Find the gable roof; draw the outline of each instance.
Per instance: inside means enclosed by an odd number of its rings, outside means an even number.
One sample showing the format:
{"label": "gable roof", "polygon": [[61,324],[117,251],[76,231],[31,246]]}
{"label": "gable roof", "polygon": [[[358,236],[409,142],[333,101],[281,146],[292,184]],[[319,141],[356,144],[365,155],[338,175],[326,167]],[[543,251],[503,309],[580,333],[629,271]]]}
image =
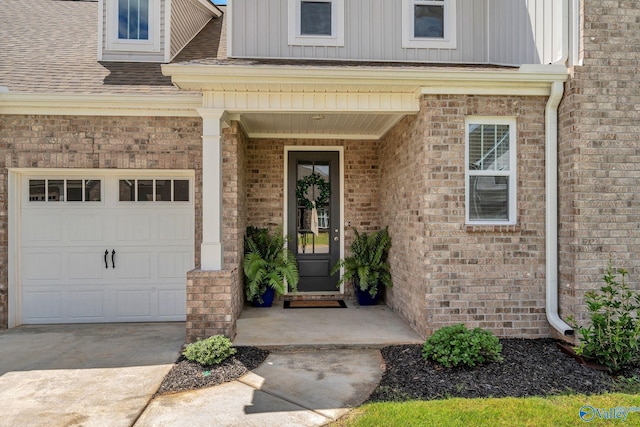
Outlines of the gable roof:
{"label": "gable roof", "polygon": [[10,93],[85,94],[142,94],[165,95],[184,93],[172,85],[170,78],[162,75],[160,64],[149,63],[97,62],[97,47],[98,3],[93,1],[44,0],[1,0],[0,5],[1,22],[0,34],[0,86],[7,87]]}

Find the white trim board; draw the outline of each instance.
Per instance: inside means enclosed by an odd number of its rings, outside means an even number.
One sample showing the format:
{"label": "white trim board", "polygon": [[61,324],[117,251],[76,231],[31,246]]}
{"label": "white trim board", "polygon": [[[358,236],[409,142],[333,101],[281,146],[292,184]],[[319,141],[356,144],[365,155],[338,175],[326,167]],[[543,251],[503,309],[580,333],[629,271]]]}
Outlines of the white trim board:
{"label": "white trim board", "polygon": [[0,114],[68,115],[103,116],[153,116],[176,117],[200,117],[196,109],[202,107],[202,95],[184,94],[154,96],[144,95],[112,95],[96,94],[88,95],[17,93],[0,93]]}

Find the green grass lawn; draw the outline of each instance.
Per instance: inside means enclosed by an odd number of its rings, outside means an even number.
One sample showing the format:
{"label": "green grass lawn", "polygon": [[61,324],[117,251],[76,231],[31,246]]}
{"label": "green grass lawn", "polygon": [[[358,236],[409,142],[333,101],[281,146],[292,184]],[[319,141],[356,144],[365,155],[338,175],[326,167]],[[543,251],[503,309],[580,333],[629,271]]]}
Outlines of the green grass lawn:
{"label": "green grass lawn", "polygon": [[[624,422],[622,418],[614,419],[601,419],[595,410],[603,409],[610,416],[615,414],[615,408],[635,408],[640,412],[640,395],[613,393],[593,396],[577,395],[566,395],[543,398],[538,397],[528,398],[502,398],[470,399],[454,398],[445,400],[380,403],[366,404],[356,409],[346,417],[331,424],[332,427],[429,426],[462,426],[466,427],[485,426],[526,426],[537,427],[578,426],[582,425],[597,426],[625,425],[632,426],[640,425],[640,413],[629,412]],[[581,407],[585,413],[583,417],[591,422],[585,422],[580,415]],[[622,413],[618,409],[618,415],[622,417]]]}

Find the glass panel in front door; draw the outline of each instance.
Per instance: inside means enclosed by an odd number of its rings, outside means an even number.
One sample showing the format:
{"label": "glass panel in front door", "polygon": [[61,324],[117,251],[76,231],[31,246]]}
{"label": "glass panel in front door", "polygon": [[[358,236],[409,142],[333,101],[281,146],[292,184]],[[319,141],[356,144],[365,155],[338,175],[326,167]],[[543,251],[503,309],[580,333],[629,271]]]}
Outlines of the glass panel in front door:
{"label": "glass panel in front door", "polygon": [[330,161],[312,161],[300,160],[297,165],[296,180],[297,219],[296,223],[297,245],[297,254],[326,254],[330,252],[329,240],[330,236],[331,188],[330,190]]}

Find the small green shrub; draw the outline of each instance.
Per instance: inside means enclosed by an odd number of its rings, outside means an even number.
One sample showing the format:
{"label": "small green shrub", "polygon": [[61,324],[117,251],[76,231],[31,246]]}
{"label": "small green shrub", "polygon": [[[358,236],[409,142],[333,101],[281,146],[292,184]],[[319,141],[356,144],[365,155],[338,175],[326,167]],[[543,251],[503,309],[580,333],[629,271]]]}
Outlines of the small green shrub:
{"label": "small green shrub", "polygon": [[446,367],[454,367],[460,365],[471,367],[488,362],[502,360],[501,353],[502,347],[498,339],[489,331],[478,328],[470,330],[466,328],[464,324],[457,324],[439,329],[432,336],[428,338],[423,346],[423,357],[434,361]]}
{"label": "small green shrub", "polygon": [[220,363],[237,352],[236,348],[232,348],[232,341],[223,335],[215,335],[206,339],[197,341],[186,346],[183,352],[183,354],[188,360],[196,362],[204,366],[209,366],[216,365]]}
{"label": "small green shrub", "polygon": [[590,326],[579,326],[573,317],[568,317],[568,323],[580,333],[580,345],[575,348],[576,353],[593,360],[608,368],[610,372],[616,372],[625,367],[639,362],[640,358],[638,353],[640,342],[640,293],[630,289],[624,280],[628,274],[626,270],[622,269],[615,270],[610,262],[606,273],[603,277],[605,285],[600,288],[599,292],[590,291],[585,294],[587,309],[590,315],[591,322]]}

